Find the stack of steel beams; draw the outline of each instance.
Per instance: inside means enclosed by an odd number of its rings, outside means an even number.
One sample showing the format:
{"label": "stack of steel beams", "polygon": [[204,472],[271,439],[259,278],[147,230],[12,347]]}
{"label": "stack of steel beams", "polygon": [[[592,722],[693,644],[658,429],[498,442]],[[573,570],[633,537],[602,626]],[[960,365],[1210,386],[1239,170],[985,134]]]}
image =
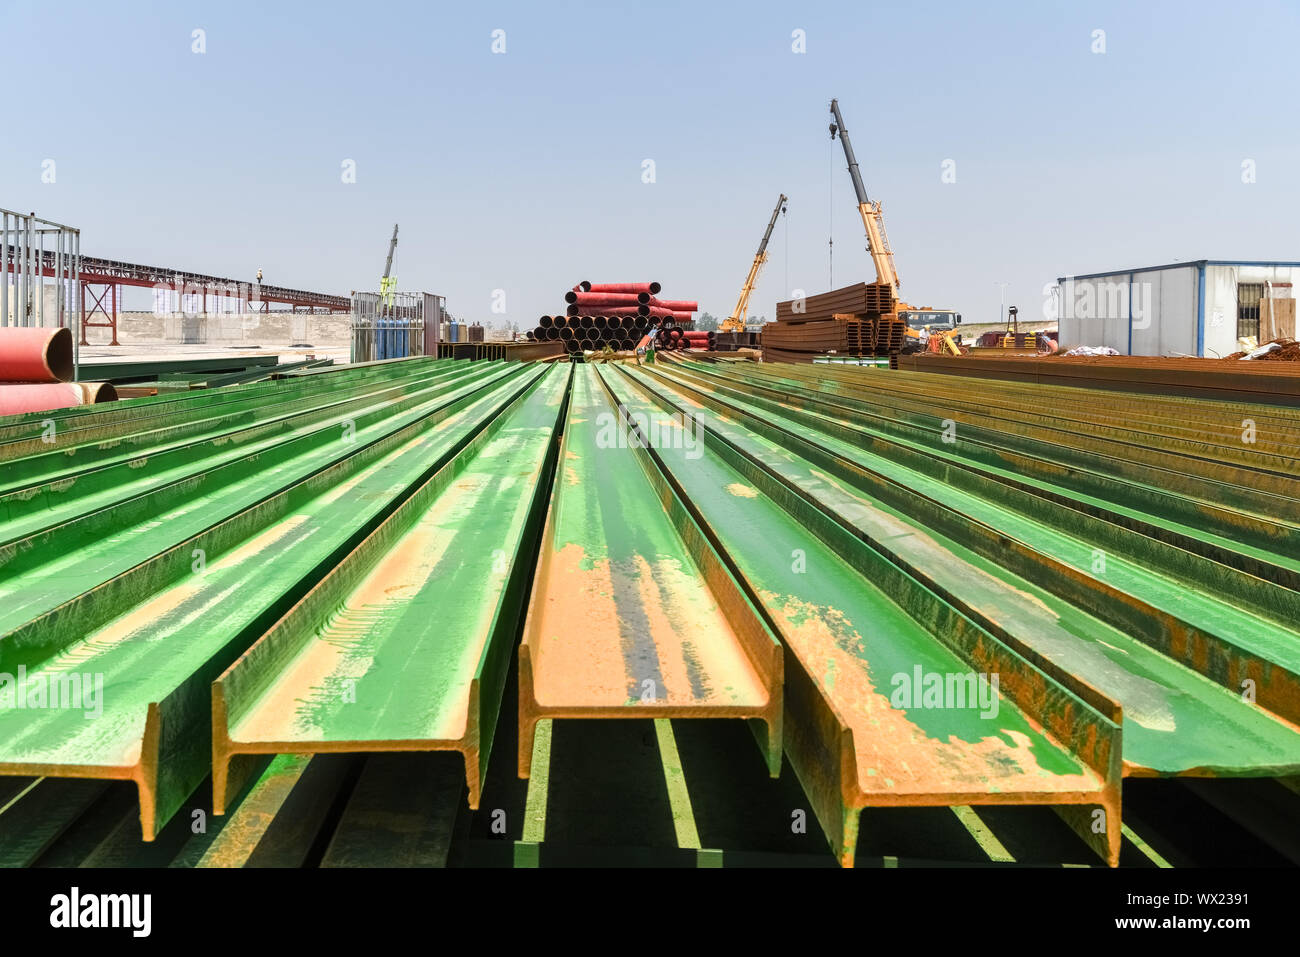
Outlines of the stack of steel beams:
{"label": "stack of steel beams", "polygon": [[[210,685],[229,665],[440,471],[457,462],[520,397],[535,387],[545,367],[511,363],[460,363],[411,359],[260,385],[125,402],[111,411],[73,410],[55,417],[52,432],[33,417],[9,418],[0,429],[5,478],[0,489],[0,548],[4,577],[0,614],[0,672],[23,677],[6,699],[0,688],[0,769],[3,773],[128,779],[139,786],[141,830],[148,841],[211,769]],[[66,706],[31,710],[19,696],[24,687],[61,688]],[[86,720],[87,701],[96,709],[95,720]]]}
{"label": "stack of steel beams", "polygon": [[808,320],[830,318],[837,314],[879,315],[892,312],[895,302],[889,285],[875,283],[858,283],[819,294],[777,302],[776,321],[804,319]]}
{"label": "stack of steel beams", "polygon": [[[970,382],[840,367],[677,364],[627,372],[667,407],[702,418],[712,446],[767,499],[777,500],[847,559],[855,541],[901,573],[888,597],[950,647],[971,624],[986,631],[1078,698],[1064,710],[1077,718],[1093,708],[1093,727],[1123,724],[1124,775],[1267,776],[1294,774],[1300,754],[1300,561],[1300,465],[1295,456],[1300,420],[1294,413],[1246,405],[1116,395],[991,383],[980,395]],[[848,629],[839,604],[823,601],[806,618],[870,659],[877,679],[858,706],[888,708],[879,678],[908,672],[888,650],[896,631],[867,619]],[[959,789],[939,775],[911,795],[883,754],[867,766],[895,782],[884,795],[863,795],[839,780],[844,802],[928,803]],[[894,733],[890,752],[915,772],[922,754],[902,742],[966,740],[969,750],[988,736],[943,729],[936,715],[907,711],[927,728],[917,739]],[[844,672],[819,656],[810,675],[833,705],[844,686]],[[720,536],[755,527],[770,547],[772,525],[718,511]],[[824,762],[787,748],[811,797]],[[787,741],[799,741],[792,697],[792,660],[787,656]],[[935,596],[960,618],[948,624],[926,611],[920,594]],[[803,608],[802,579],[788,575],[782,602]],[[730,553],[739,564],[763,549],[739,544]],[[701,487],[697,504],[728,499]],[[1014,800],[1006,782],[991,780],[1002,800]],[[885,667],[875,666],[873,647],[887,655]],[[1052,719],[1045,726],[1067,735],[1068,728]],[[833,801],[822,824],[833,831]],[[998,645],[980,638],[982,654]]]}
{"label": "stack of steel beams", "polygon": [[762,335],[763,355],[768,361],[811,362],[817,357],[832,354],[859,356],[885,356],[899,354],[904,344],[906,325],[893,314],[894,301],[888,285],[860,283],[822,294],[777,303],[777,321],[765,325]]}
{"label": "stack of steel beams", "polygon": [[[675,352],[664,363],[584,365],[405,360],[309,371],[273,382],[0,419],[0,775],[134,781],[143,836],[150,841],[212,774],[215,811],[281,805],[287,776],[340,774],[326,752],[458,752],[465,775],[424,774],[407,794],[397,764],[375,764],[356,813],[397,815],[433,794],[477,806],[495,739],[509,767],[529,776],[528,821],[544,820],[554,730],[592,722],[622,729],[653,720],[680,848],[697,847],[676,744],[711,717],[753,729],[758,747],[710,759],[764,778],[788,766],[839,862],[854,863],[866,807],[950,807],[969,828],[977,805],[1046,805],[1108,864],[1120,860],[1125,777],[1282,778],[1300,773],[1300,410],[1262,405],[891,372],[857,367],[697,361]],[[519,844],[534,862],[547,830],[527,825]],[[358,859],[341,843],[330,859]]]}
{"label": "stack of steel beams", "polygon": [[899,359],[901,369],[931,373],[1146,393],[1222,399],[1276,405],[1300,406],[1300,369],[1296,363],[1222,359],[1119,356],[1073,357],[954,357],[918,354]]}
{"label": "stack of steel beams", "polygon": [[545,341],[544,336],[541,340],[510,342],[442,342],[437,345],[437,358],[447,358],[480,360],[484,359],[493,360],[499,359],[525,361],[532,361],[556,358],[566,355],[567,351],[564,345],[558,341]]}
{"label": "stack of steel beams", "polygon": [[283,753],[458,750],[465,756],[470,808],[477,805],[507,671],[556,450],[554,438],[570,374],[568,364],[529,370],[524,384],[487,424],[216,680],[213,686],[214,809],[220,814],[257,767],[249,755]]}

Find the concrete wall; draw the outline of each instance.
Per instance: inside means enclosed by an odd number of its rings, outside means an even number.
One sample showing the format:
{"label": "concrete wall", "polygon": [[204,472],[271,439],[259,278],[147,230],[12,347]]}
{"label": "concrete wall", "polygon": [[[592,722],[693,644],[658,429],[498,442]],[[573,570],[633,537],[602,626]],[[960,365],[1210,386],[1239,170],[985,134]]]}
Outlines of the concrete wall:
{"label": "concrete wall", "polygon": [[[345,346],[350,342],[350,318],[347,314],[321,315],[300,313],[198,314],[192,316],[177,313],[158,315],[153,312],[125,312],[118,315],[118,338],[121,343],[171,343],[194,342],[217,345],[291,346],[295,343],[306,343],[316,347]],[[87,338],[93,344],[107,344],[110,340],[109,329],[89,328]]]}
{"label": "concrete wall", "polygon": [[[55,326],[58,307],[59,286],[51,280],[44,283],[42,290],[43,306],[36,298],[37,294],[33,291],[31,295],[33,310],[44,309],[45,313],[40,324],[48,326]],[[13,325],[22,325],[23,314],[18,285],[11,280],[8,284],[7,309],[7,317],[2,324]],[[30,319],[34,325],[38,317],[34,314]]]}

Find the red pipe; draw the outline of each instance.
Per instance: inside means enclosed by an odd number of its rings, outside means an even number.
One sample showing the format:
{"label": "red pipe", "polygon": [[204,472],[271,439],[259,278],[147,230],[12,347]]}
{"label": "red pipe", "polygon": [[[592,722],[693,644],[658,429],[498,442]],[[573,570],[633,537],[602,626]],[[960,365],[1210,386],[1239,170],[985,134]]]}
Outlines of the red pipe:
{"label": "red pipe", "polygon": [[674,318],[673,312],[668,309],[649,305],[647,314],[651,317],[667,319]]}
{"label": "red pipe", "polygon": [[117,391],[111,383],[101,382],[80,383],[61,382],[45,384],[0,384],[0,416],[51,410],[112,401],[117,400]]}
{"label": "red pipe", "polygon": [[584,306],[625,306],[649,303],[651,296],[647,293],[615,293],[581,292],[568,291],[565,295],[566,303]]}
{"label": "red pipe", "polygon": [[69,328],[13,327],[0,329],[0,381],[35,383],[55,383],[72,381],[74,371],[72,334]]}
{"label": "red pipe", "polygon": [[552,317],[548,315],[540,316],[539,325],[543,329],[552,327]]}
{"label": "red pipe", "polygon": [[645,316],[649,314],[652,307],[645,305],[617,306],[591,306],[571,305],[567,307],[570,316],[594,315],[613,316]]}
{"label": "red pipe", "polygon": [[692,312],[681,311],[673,310],[672,315],[676,321],[683,322],[691,321],[693,316]]}
{"label": "red pipe", "polygon": [[650,305],[681,312],[693,312],[698,311],[698,301],[674,300],[668,300],[650,299]]}
{"label": "red pipe", "polygon": [[662,288],[659,282],[641,283],[609,283],[593,284],[585,281],[581,284],[584,291],[596,293],[645,293],[649,295],[656,295]]}

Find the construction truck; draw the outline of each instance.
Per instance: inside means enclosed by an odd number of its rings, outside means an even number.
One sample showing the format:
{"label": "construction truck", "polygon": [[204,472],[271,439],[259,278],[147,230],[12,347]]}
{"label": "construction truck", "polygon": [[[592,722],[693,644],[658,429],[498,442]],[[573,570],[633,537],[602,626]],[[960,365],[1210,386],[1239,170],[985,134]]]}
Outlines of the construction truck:
{"label": "construction truck", "polygon": [[881,202],[869,200],[837,100],[833,99],[829,107],[834,120],[829,127],[832,140],[838,136],[844,151],[867,239],[867,251],[871,256],[876,272],[876,285],[887,287],[890,293],[891,309],[881,315],[881,319],[900,319],[907,325],[904,351],[915,351],[925,348],[929,333],[926,328],[947,325],[954,329],[961,321],[960,313],[951,310],[912,306],[899,300],[900,281],[885,229]]}
{"label": "construction truck", "polygon": [[962,322],[961,314],[952,310],[923,307],[918,308],[908,307],[899,309],[898,317],[906,323],[905,342],[902,352],[907,353],[926,351],[952,351],[945,347],[937,350],[930,340],[939,337],[945,337],[959,346],[961,342],[961,334],[957,328]]}
{"label": "construction truck", "polygon": [[767,260],[766,250],[779,214],[785,213],[787,197],[781,193],[777,202],[753,260],[735,308],[730,316],[722,322],[719,328],[719,332],[738,333],[745,331],[748,312],[748,303],[762,267]]}

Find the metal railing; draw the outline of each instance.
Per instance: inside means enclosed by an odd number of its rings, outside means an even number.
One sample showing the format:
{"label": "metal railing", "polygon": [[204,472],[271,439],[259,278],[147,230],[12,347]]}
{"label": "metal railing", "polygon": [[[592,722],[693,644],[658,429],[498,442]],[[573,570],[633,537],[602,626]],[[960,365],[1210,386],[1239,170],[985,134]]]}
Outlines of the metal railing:
{"label": "metal railing", "polygon": [[351,325],[351,362],[361,362],[435,354],[444,302],[444,297],[426,293],[392,293],[387,298],[376,292],[354,292],[352,298]]}

